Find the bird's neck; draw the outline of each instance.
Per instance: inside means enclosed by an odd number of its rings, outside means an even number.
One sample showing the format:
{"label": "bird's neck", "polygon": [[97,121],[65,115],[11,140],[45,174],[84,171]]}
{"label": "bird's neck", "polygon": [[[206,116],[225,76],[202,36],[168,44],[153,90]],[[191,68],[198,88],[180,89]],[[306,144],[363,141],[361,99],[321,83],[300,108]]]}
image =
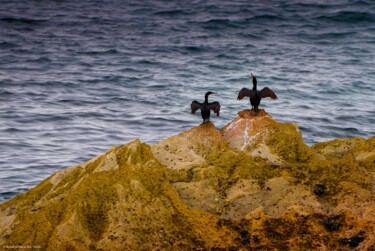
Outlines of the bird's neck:
{"label": "bird's neck", "polygon": [[208,98],[209,94],[206,94],[205,97],[205,101],[203,102],[208,103]]}
{"label": "bird's neck", "polygon": [[257,81],[255,77],[253,79],[253,89],[251,90],[256,91],[257,89]]}

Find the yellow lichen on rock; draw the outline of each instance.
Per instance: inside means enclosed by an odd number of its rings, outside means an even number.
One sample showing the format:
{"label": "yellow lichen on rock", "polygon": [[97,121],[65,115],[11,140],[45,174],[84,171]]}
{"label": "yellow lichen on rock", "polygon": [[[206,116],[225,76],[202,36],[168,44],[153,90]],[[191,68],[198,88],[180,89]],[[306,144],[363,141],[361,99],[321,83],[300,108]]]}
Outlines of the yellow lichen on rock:
{"label": "yellow lichen on rock", "polygon": [[338,158],[338,159],[342,158],[354,147],[358,145],[363,143],[366,139],[359,138],[355,138],[353,139],[337,139],[326,142],[322,142],[314,144],[312,147],[314,150],[325,158],[328,159]]}
{"label": "yellow lichen on rock", "polygon": [[344,139],[337,139],[325,142],[318,143],[312,146],[312,149],[324,157],[324,158],[329,160],[334,159],[340,159],[345,158],[347,159],[354,158],[353,161],[357,162],[359,165],[364,167],[373,172],[375,171],[375,136],[366,140],[362,138]]}
{"label": "yellow lichen on rock", "polygon": [[160,163],[172,169],[188,169],[193,166],[198,166],[205,161],[205,157],[211,150],[214,145],[221,140],[221,135],[212,123],[208,122],[195,127],[178,135],[168,138],[151,146],[153,154]]}
{"label": "yellow lichen on rock", "polygon": [[[216,217],[206,212],[188,208],[177,196],[172,185],[165,178],[166,168],[160,164],[154,157],[149,146],[138,141],[134,141],[126,145],[113,148],[105,154],[86,164],[72,168],[60,175],[55,174],[28,192],[2,204],[1,209],[2,221],[4,225],[0,226],[1,237],[0,242],[1,246],[27,246],[38,245],[44,250],[88,250],[92,249],[115,250],[121,250],[125,247],[132,249],[160,249],[175,245],[181,248],[190,246],[215,247],[223,247],[228,246],[236,235],[227,230],[225,226],[218,226]],[[103,163],[109,165],[104,168]],[[115,161],[113,155],[117,156]]]}

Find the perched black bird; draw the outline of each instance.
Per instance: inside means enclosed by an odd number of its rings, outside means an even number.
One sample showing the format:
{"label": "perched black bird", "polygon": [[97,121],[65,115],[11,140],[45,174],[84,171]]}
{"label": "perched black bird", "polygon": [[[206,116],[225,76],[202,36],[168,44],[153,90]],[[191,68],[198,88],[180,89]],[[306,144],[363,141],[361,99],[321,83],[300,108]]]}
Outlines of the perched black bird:
{"label": "perched black bird", "polygon": [[258,107],[260,104],[261,98],[264,98],[269,97],[273,99],[277,99],[276,95],[270,88],[266,87],[259,91],[257,91],[257,82],[256,77],[251,74],[253,83],[253,87],[252,90],[250,90],[246,88],[242,88],[239,93],[238,96],[237,100],[241,100],[246,96],[250,97],[250,101],[252,108],[255,112],[258,112]]}
{"label": "perched black bird", "polygon": [[219,117],[220,106],[219,102],[216,102],[208,103],[208,96],[212,94],[217,94],[214,92],[207,92],[205,95],[205,101],[202,103],[200,103],[195,100],[191,103],[191,113],[194,114],[199,109],[201,109],[201,114],[203,119],[203,123],[210,121],[210,110],[213,110]]}

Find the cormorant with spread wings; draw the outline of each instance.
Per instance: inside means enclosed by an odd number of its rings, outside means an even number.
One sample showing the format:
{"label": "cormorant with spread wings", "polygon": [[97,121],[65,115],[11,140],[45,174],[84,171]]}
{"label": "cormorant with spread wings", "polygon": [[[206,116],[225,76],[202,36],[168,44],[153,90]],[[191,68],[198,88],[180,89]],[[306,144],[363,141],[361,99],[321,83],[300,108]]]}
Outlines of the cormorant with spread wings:
{"label": "cormorant with spread wings", "polygon": [[253,87],[252,90],[250,90],[246,88],[242,88],[239,93],[237,100],[241,100],[246,96],[250,97],[250,101],[252,108],[255,112],[258,112],[261,99],[264,98],[269,97],[272,99],[277,99],[276,95],[270,88],[266,87],[259,91],[257,89],[257,82],[256,77],[251,74],[252,79],[253,83]]}
{"label": "cormorant with spread wings", "polygon": [[219,117],[220,106],[219,102],[215,102],[217,101],[210,103],[208,101],[208,96],[212,94],[217,94],[214,92],[207,92],[205,95],[205,100],[202,104],[195,100],[191,102],[191,113],[194,114],[199,109],[201,109],[201,114],[203,119],[203,123],[210,121],[210,110],[213,110]]}

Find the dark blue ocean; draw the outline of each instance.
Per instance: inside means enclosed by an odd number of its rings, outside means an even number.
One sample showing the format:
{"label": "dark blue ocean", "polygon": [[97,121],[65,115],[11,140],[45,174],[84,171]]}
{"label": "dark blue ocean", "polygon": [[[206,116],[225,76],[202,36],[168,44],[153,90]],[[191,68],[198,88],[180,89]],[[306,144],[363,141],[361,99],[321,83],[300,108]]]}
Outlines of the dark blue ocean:
{"label": "dark blue ocean", "polygon": [[374,0],[300,1],[272,0],[238,1],[204,0],[175,1],[103,0],[10,1],[0,0],[0,202],[28,189],[60,169],[83,162],[117,144],[123,144],[137,138],[149,144],[181,132],[201,123],[200,114],[190,115],[190,102],[195,99],[202,102],[206,91],[218,91],[210,100],[221,102],[221,117],[211,117],[217,128],[221,128],[237,116],[238,111],[250,108],[249,101],[236,101],[238,91],[243,87],[250,87],[250,71],[257,76],[259,89],[268,86],[277,94],[279,100],[263,99],[260,105],[277,120],[298,123],[307,144],[345,137],[369,137],[375,135],[375,6]]}

